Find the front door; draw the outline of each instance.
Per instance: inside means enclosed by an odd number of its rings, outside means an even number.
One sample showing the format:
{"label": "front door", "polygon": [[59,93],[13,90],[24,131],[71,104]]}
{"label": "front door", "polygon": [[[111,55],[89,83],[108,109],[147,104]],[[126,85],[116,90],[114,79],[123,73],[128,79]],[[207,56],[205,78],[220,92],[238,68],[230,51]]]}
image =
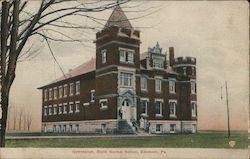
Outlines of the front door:
{"label": "front door", "polygon": [[122,119],[129,120],[131,119],[131,108],[130,103],[126,98],[122,103]]}

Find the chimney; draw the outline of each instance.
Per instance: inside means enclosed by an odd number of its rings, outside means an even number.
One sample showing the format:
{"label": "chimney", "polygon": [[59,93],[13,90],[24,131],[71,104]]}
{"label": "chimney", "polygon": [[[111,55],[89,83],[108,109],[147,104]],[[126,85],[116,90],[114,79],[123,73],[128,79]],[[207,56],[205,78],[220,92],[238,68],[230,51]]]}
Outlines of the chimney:
{"label": "chimney", "polygon": [[174,47],[169,47],[169,56],[170,66],[173,66],[175,57],[174,56]]}

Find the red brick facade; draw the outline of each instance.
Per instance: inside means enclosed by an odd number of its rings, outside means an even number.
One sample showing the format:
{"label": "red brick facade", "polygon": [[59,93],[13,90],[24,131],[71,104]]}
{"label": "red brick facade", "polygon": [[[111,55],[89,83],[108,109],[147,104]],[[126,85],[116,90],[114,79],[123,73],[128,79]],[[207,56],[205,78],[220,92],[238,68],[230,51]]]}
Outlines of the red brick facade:
{"label": "red brick facade", "polygon": [[[165,122],[178,121],[193,122],[196,130],[197,111],[196,84],[196,59],[192,57],[182,57],[174,58],[174,49],[172,46],[167,53],[163,52],[158,43],[153,48],[149,48],[148,52],[140,54],[140,32],[133,29],[129,22],[121,24],[119,23],[114,24],[108,21],[104,29],[96,34],[96,59],[92,59],[88,65],[93,65],[95,62],[95,67],[91,68],[91,66],[83,65],[74,70],[69,73],[69,77],[64,78],[40,88],[43,92],[42,114],[42,123],[48,123],[59,122],[109,120],[127,120],[132,125],[139,123],[140,127],[145,129],[150,129],[150,123],[151,121],[152,133],[165,129],[157,123]],[[65,97],[60,97],[60,93],[59,86],[63,88],[67,84],[67,90]],[[118,6],[111,15],[111,19],[115,17],[116,12],[122,12]],[[77,88],[80,84],[80,91],[77,95]],[[139,122],[144,122],[143,127]],[[156,122],[155,128],[152,126]],[[64,88],[61,93],[64,94]],[[51,88],[53,90],[50,95]],[[79,103],[77,107],[75,103]],[[65,104],[66,112],[64,109]],[[62,106],[62,112],[60,106]]]}

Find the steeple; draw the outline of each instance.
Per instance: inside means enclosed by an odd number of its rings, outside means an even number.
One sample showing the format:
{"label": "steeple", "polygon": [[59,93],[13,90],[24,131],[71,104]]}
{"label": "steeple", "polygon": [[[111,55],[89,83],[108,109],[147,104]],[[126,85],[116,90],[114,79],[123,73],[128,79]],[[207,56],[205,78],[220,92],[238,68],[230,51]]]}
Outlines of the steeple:
{"label": "steeple", "polygon": [[133,28],[127,17],[119,5],[117,5],[113,11],[107,22],[105,26],[105,28],[113,26],[116,26],[120,28],[124,28],[131,29]]}

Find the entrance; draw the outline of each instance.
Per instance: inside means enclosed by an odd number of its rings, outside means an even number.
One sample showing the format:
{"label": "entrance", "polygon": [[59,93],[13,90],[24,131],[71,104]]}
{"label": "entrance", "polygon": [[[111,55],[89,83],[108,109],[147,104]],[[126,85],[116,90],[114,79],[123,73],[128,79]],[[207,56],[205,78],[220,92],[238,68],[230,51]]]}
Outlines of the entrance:
{"label": "entrance", "polygon": [[129,120],[131,119],[131,105],[128,99],[125,99],[122,103],[122,119]]}

